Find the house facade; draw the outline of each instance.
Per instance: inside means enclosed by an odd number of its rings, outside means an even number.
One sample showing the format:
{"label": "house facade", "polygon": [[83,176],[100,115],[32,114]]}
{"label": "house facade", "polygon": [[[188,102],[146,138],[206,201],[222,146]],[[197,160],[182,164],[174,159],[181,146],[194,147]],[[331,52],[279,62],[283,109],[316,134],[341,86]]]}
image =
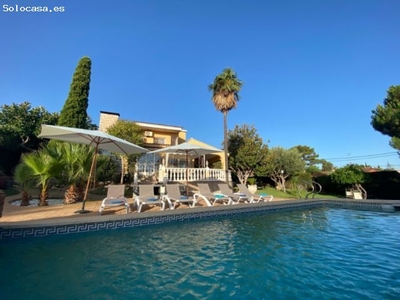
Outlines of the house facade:
{"label": "house facade", "polygon": [[[217,180],[225,181],[224,160],[224,153],[221,149],[221,153],[210,154],[199,157],[190,157],[189,162],[180,154],[169,154],[161,155],[153,153],[143,154],[137,161],[135,179],[141,181],[149,181],[154,182],[166,180],[176,182],[190,181]],[[143,142],[143,147],[151,151],[161,149],[169,146],[176,145],[186,142],[187,131],[183,127],[179,126],[151,123],[138,121],[131,121],[141,127],[144,133]],[[99,130],[106,132],[108,128],[117,122],[120,118],[120,114],[112,112],[101,111],[100,115]],[[204,146],[210,146],[200,141],[195,139],[189,139],[187,142],[197,145]]]}
{"label": "house facade", "polygon": [[[177,126],[167,125],[135,121],[131,121],[135,123],[143,130],[144,134],[143,147],[151,151],[156,150],[161,148],[179,144],[186,141],[186,131],[181,126]],[[114,124],[120,119],[120,115],[117,113],[104,111],[100,111],[100,115],[99,130],[106,132],[108,128]]]}

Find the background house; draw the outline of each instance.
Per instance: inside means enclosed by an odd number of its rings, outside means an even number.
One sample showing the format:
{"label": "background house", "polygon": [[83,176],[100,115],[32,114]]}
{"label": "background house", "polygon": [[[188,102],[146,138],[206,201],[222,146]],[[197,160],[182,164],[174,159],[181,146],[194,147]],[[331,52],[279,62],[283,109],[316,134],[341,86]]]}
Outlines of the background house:
{"label": "background house", "polygon": [[[141,180],[154,181],[161,181],[166,175],[170,181],[176,181],[175,179],[179,177],[182,181],[186,181],[186,178],[182,178],[182,169],[188,168],[197,169],[196,171],[203,168],[208,170],[212,168],[212,172],[193,172],[190,174],[198,174],[198,176],[191,176],[190,181],[209,180],[220,180],[225,181],[224,162],[224,153],[221,149],[221,153],[211,154],[201,157],[191,157],[188,166],[186,166],[186,159],[179,155],[170,154],[161,156],[157,154],[143,154],[139,159],[136,166],[136,172],[135,177]],[[174,145],[180,144],[186,141],[187,131],[181,126],[160,124],[138,121],[131,121],[141,127],[144,133],[143,142],[143,147],[151,151]],[[104,131],[117,122],[120,117],[119,113],[100,111],[100,115],[99,130]],[[203,142],[192,138],[187,142],[202,146],[210,146]],[[175,172],[181,174],[178,176],[174,176]]]}

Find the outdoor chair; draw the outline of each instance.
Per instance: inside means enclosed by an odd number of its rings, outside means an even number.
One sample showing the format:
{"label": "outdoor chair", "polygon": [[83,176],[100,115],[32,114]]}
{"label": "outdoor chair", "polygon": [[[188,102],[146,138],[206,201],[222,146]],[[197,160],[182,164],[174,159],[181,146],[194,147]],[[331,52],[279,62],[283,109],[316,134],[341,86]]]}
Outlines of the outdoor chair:
{"label": "outdoor chair", "polygon": [[198,202],[198,198],[202,199],[206,202],[207,206],[214,206],[216,202],[217,203],[221,203],[225,205],[229,205],[233,203],[233,199],[229,197],[222,194],[216,194],[212,193],[208,184],[200,183],[198,183],[199,192],[193,195],[194,199]]}
{"label": "outdoor chair", "polygon": [[243,194],[239,193],[233,193],[233,192],[226,183],[219,183],[218,186],[220,190],[221,194],[223,194],[226,196],[231,198],[232,200],[232,204],[238,204],[242,202],[243,203],[248,203],[250,202],[250,198],[247,196]]}
{"label": "outdoor chair", "polygon": [[249,198],[249,202],[252,203],[258,203],[261,201],[265,202],[269,202],[273,200],[273,196],[272,195],[254,194],[250,193],[250,192],[245,184],[238,184],[239,192],[236,194]]}
{"label": "outdoor chair", "polygon": [[193,197],[182,196],[180,190],[179,185],[177,184],[166,184],[167,194],[163,196],[163,199],[168,202],[169,206],[171,210],[175,209],[177,205],[184,204],[182,203],[187,204],[191,207],[195,207],[196,201]]}
{"label": "outdoor chair", "polygon": [[124,195],[125,190],[125,186],[123,185],[108,185],[107,197],[103,199],[102,203],[99,209],[100,215],[102,215],[104,209],[112,207],[121,206],[125,206],[127,214],[130,210],[130,207]]}
{"label": "outdoor chair", "polygon": [[142,184],[144,185],[139,185],[139,195],[135,197],[138,213],[140,213],[143,206],[144,205],[151,205],[149,206],[159,205],[161,210],[165,210],[165,201],[154,194],[154,185],[148,185]]}

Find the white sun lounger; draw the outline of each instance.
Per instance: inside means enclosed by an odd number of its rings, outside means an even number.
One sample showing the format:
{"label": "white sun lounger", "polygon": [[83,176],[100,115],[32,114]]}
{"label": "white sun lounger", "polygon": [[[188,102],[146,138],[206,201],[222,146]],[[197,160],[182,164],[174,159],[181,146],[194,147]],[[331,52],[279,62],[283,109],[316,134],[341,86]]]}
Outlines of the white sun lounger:
{"label": "white sun lounger", "polygon": [[239,193],[233,193],[233,192],[226,183],[219,183],[218,185],[220,189],[221,193],[228,197],[230,197],[232,200],[232,204],[247,203],[251,202],[250,201],[250,198],[247,196],[243,194]]}
{"label": "white sun lounger", "polygon": [[177,184],[167,184],[166,186],[167,192],[167,194],[163,196],[163,199],[168,202],[169,205],[171,210],[175,209],[176,206],[184,203],[189,205],[190,207],[194,207],[196,203],[196,199],[192,197],[188,197],[184,196],[181,195],[179,185]]}
{"label": "white sun lounger", "polygon": [[199,192],[193,195],[194,199],[198,202],[198,198],[202,199],[206,202],[207,206],[214,206],[214,204],[219,202],[225,205],[229,205],[233,203],[233,199],[229,197],[222,194],[216,194],[212,193],[208,184],[200,183],[198,183]]}
{"label": "white sun lounger", "polygon": [[107,197],[103,199],[102,203],[99,209],[100,215],[102,215],[103,210],[107,208],[119,206],[125,206],[127,214],[130,210],[130,207],[124,195],[125,190],[125,186],[123,185],[108,185]]}
{"label": "white sun lounger", "polygon": [[165,201],[154,194],[154,185],[139,185],[139,195],[135,197],[138,213],[140,213],[143,206],[144,205],[159,205],[161,210],[165,210]]}
{"label": "white sun lounger", "polygon": [[265,202],[269,202],[273,200],[273,196],[271,195],[265,195],[259,194],[261,195],[255,194],[251,194],[246,185],[242,184],[238,184],[239,191],[238,195],[242,195],[249,198],[250,201],[248,202],[253,203],[259,203],[260,201]]}

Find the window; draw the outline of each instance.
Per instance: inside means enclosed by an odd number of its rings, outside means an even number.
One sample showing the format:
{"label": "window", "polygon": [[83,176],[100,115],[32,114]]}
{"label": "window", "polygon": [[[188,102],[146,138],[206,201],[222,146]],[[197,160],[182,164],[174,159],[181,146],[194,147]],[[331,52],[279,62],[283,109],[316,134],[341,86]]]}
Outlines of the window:
{"label": "window", "polygon": [[166,144],[166,138],[154,138],[154,144],[162,144],[162,145]]}

